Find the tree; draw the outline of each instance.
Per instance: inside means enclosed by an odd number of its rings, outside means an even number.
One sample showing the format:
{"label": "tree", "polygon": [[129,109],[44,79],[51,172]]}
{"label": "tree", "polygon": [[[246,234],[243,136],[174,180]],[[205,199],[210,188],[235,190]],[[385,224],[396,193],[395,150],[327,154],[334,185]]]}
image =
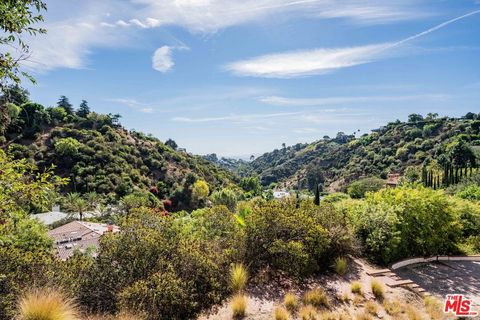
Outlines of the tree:
{"label": "tree", "polygon": [[460,141],[456,141],[448,147],[448,156],[453,163],[457,167],[465,167],[470,166],[474,167],[476,164],[476,157],[473,151],[469,145],[465,141],[461,140]]}
{"label": "tree", "polygon": [[465,119],[474,120],[476,118],[476,114],[472,113],[473,112],[468,112],[464,117]]}
{"label": "tree", "polygon": [[24,89],[17,84],[12,84],[3,88],[3,93],[0,98],[0,105],[2,105],[8,103],[12,103],[18,106],[22,105],[30,101],[29,96],[29,92],[25,89]]}
{"label": "tree", "polygon": [[77,114],[79,117],[86,118],[90,112],[90,107],[89,109],[88,103],[86,100],[82,100],[82,101],[77,112]]}
{"label": "tree", "polygon": [[73,106],[69,101],[69,100],[66,96],[62,95],[57,103],[57,106],[60,107],[64,108],[68,115],[72,115],[74,113]]}
{"label": "tree", "polygon": [[67,209],[70,212],[79,214],[79,220],[82,221],[83,219],[83,215],[86,210],[90,209],[89,203],[84,199],[77,193],[68,193],[65,199],[65,205]]}
{"label": "tree", "polygon": [[178,147],[177,143],[173,140],[172,139],[168,139],[165,143],[165,145],[166,145],[173,149],[174,150],[176,150]]}
{"label": "tree", "polygon": [[79,141],[73,138],[69,137],[65,138],[63,138],[58,140],[54,145],[55,151],[64,156],[74,156],[77,154],[81,144]]}
{"label": "tree", "polygon": [[237,197],[234,191],[230,189],[224,188],[224,189],[212,193],[211,198],[212,202],[217,205],[224,205],[228,207],[231,211],[234,211],[237,203]]}
{"label": "tree", "polygon": [[430,121],[434,120],[438,118],[438,113],[427,113],[427,116],[426,114],[425,120]]}
{"label": "tree", "polygon": [[315,190],[314,204],[318,206],[319,204],[320,206],[320,191],[319,184],[317,184]]}
{"label": "tree", "polygon": [[260,181],[258,177],[245,177],[247,178],[242,178],[239,184],[239,185],[244,191],[249,193],[253,196],[257,196],[262,194],[262,189]]}
{"label": "tree", "polygon": [[192,195],[195,200],[199,201],[204,199],[208,197],[209,193],[209,187],[207,183],[203,180],[198,180],[193,184],[192,191]]}
{"label": "tree", "polygon": [[408,116],[408,121],[409,123],[413,123],[420,122],[424,120],[423,116],[419,114],[411,114],[409,115]]}
{"label": "tree", "polygon": [[385,181],[374,177],[370,177],[372,178],[367,178],[361,179],[352,183],[348,188],[348,194],[353,198],[364,198],[367,192],[374,192],[379,190],[385,187]]}
{"label": "tree", "polygon": [[6,47],[14,47],[15,43],[19,46],[10,51],[18,52],[20,56],[14,57],[10,52],[0,53],[0,91],[3,92],[5,87],[11,82],[18,84],[21,82],[21,76],[25,77],[34,82],[34,79],[27,73],[20,70],[20,61],[24,60],[28,57],[29,51],[29,47],[22,39],[21,35],[27,33],[31,35],[46,33],[46,29],[33,27],[32,25],[43,21],[43,17],[40,13],[47,9],[46,4],[40,0],[9,0],[0,2],[0,44]]}

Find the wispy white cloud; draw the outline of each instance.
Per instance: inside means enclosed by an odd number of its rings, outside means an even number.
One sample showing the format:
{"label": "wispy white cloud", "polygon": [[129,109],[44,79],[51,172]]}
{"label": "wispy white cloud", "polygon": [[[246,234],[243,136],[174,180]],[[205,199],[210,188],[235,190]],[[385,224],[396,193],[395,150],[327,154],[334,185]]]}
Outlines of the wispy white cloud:
{"label": "wispy white cloud", "polygon": [[285,106],[320,106],[339,105],[357,103],[391,102],[400,101],[432,100],[443,100],[448,98],[448,96],[443,94],[425,94],[421,95],[403,95],[381,96],[362,96],[340,97],[312,98],[292,98],[277,96],[272,96],[262,97],[258,99],[259,101],[270,105]]}
{"label": "wispy white cloud", "polygon": [[224,116],[214,117],[201,117],[197,118],[189,117],[175,117],[170,120],[177,122],[193,123],[212,122],[227,121],[244,122],[248,122],[253,120],[274,118],[294,116],[301,114],[298,112],[286,112],[282,113],[258,114],[232,114]]}
{"label": "wispy white cloud", "polygon": [[349,67],[374,61],[380,58],[389,44],[379,44],[347,48],[329,49],[317,49],[274,54],[266,55],[232,63],[225,66],[225,69],[239,76],[246,76],[272,78],[289,78],[313,75],[325,74],[341,68]]}
{"label": "wispy white cloud", "polygon": [[112,98],[114,99],[107,99],[107,101],[118,103],[126,106],[135,110],[139,111],[143,113],[153,113],[154,111],[155,110],[151,107],[134,99],[116,98]]}
{"label": "wispy white cloud", "polygon": [[427,30],[396,42],[383,43],[370,45],[342,48],[324,48],[290,52],[270,54],[239,61],[227,64],[224,68],[234,74],[240,76],[245,76],[271,78],[289,78],[325,74],[340,69],[368,63],[382,59],[393,53],[394,49],[414,40],[445,27],[455,22],[480,13],[480,9],[447,21]]}
{"label": "wispy white cloud", "polygon": [[[408,20],[427,15],[422,10],[418,10],[418,1],[406,0],[391,0],[387,1],[377,0],[339,0],[335,1],[329,0],[196,0],[177,0],[169,1],[147,0],[133,0],[134,3],[143,6],[136,14],[136,18],[140,23],[126,22],[132,26],[149,26],[153,27],[167,25],[177,25],[185,28],[193,32],[210,33],[232,26],[254,21],[268,21],[268,16],[281,14],[287,17],[304,17],[329,19],[334,18],[343,18],[362,23],[383,23],[402,20]],[[154,23],[146,23],[148,18]]]}

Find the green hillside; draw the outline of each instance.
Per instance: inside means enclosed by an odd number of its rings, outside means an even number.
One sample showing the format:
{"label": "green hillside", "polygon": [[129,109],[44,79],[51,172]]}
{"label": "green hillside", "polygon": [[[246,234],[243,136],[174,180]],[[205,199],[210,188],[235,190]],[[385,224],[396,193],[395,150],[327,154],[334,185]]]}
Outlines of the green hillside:
{"label": "green hillside", "polygon": [[331,191],[344,189],[347,184],[361,177],[370,176],[377,176],[385,179],[389,172],[404,173],[407,167],[416,166],[437,161],[439,165],[453,161],[460,166],[471,166],[471,153],[476,153],[478,158],[478,151],[480,144],[480,120],[478,115],[470,113],[462,118],[439,118],[433,114],[424,117],[420,115],[410,115],[408,122],[395,121],[358,138],[353,135],[346,135],[340,132],[335,138],[326,138],[309,144],[299,144],[264,154],[250,163],[250,173],[259,175],[263,184],[268,185],[272,183],[284,183],[288,186],[296,186],[299,180],[304,187],[312,189],[317,182],[329,187]]}
{"label": "green hillside", "polygon": [[94,192],[112,199],[124,196],[138,190],[152,190],[162,199],[170,199],[181,208],[188,207],[190,186],[198,179],[206,180],[211,190],[230,184],[234,179],[233,174],[212,164],[201,157],[192,155],[184,151],[178,151],[175,141],[170,140],[165,143],[149,135],[125,129],[119,122],[120,115],[100,114],[90,111],[86,102],[75,111],[66,98],[62,97],[57,106],[48,108],[30,101],[27,92],[17,88],[12,88],[8,112],[4,112],[4,129],[0,128],[0,146],[18,159],[28,159],[36,163],[40,170],[55,166],[54,174],[70,178],[70,183],[63,191],[83,193]]}

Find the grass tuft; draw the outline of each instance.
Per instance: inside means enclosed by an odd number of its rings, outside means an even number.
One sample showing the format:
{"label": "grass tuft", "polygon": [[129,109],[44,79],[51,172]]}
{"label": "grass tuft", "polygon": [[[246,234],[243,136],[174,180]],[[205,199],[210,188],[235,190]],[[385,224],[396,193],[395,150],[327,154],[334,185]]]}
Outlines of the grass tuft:
{"label": "grass tuft", "polygon": [[432,319],[441,319],[445,318],[445,315],[443,311],[442,304],[437,298],[430,296],[424,298],[424,303],[426,312],[430,317]]}
{"label": "grass tuft", "polygon": [[287,310],[285,308],[281,307],[276,307],[274,311],[274,316],[275,320],[288,320],[289,314]]}
{"label": "grass tuft", "polygon": [[18,304],[18,313],[17,320],[78,320],[78,311],[76,305],[73,300],[66,297],[58,291],[51,289],[38,289],[30,292],[21,297]]}
{"label": "grass tuft", "polygon": [[383,302],[383,306],[387,314],[392,315],[390,316],[395,316],[399,315],[402,311],[402,304],[397,300],[388,301],[390,300],[384,300]]}
{"label": "grass tuft", "polygon": [[411,306],[408,306],[406,310],[407,318],[409,320],[422,320],[423,318],[422,314],[415,308]]}
{"label": "grass tuft", "polygon": [[363,291],[361,283],[357,281],[351,283],[351,292],[355,294],[363,295]]}
{"label": "grass tuft", "polygon": [[317,318],[317,313],[316,309],[313,306],[309,305],[305,305],[307,306],[303,306],[299,311],[299,318],[302,320],[316,320]]}
{"label": "grass tuft", "polygon": [[371,289],[373,294],[377,300],[383,300],[385,296],[385,293],[383,285],[381,282],[375,279],[374,278],[371,282]]}
{"label": "grass tuft", "polygon": [[373,301],[367,301],[365,304],[365,311],[370,314],[373,315],[377,315],[378,311],[378,304]]}
{"label": "grass tuft", "polygon": [[364,312],[357,314],[355,318],[357,320],[373,320],[373,317],[369,314],[365,312]]}
{"label": "grass tuft", "polygon": [[237,294],[232,298],[231,305],[232,314],[234,318],[241,318],[245,317],[246,313],[247,304],[247,300],[245,296],[241,294]]}
{"label": "grass tuft", "polygon": [[334,268],[336,273],[342,276],[346,274],[347,270],[347,261],[345,258],[341,257],[337,257],[334,262]]}
{"label": "grass tuft", "polygon": [[297,310],[299,306],[299,302],[295,294],[291,293],[287,293],[284,298],[284,303],[285,307],[288,311],[292,313],[296,311]]}
{"label": "grass tuft", "polygon": [[321,307],[327,307],[329,306],[329,302],[326,294],[325,291],[319,288],[315,288],[305,292],[305,293],[303,297],[303,301],[305,305],[311,305],[318,308]]}
{"label": "grass tuft", "polygon": [[232,290],[236,293],[241,292],[244,290],[248,280],[248,273],[246,269],[243,264],[235,264],[231,267],[230,272],[230,278],[231,286]]}

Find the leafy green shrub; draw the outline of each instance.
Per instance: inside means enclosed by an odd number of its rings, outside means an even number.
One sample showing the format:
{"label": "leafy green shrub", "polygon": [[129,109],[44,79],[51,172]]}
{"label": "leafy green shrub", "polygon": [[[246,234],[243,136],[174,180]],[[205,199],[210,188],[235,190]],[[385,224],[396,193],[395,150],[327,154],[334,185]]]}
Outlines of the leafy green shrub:
{"label": "leafy green shrub", "polygon": [[295,276],[304,276],[320,270],[324,266],[331,266],[332,258],[339,254],[346,254],[352,247],[352,235],[342,216],[332,206],[326,205],[314,206],[310,201],[302,203],[301,208],[296,208],[296,201],[292,200],[285,201],[270,201],[253,207],[251,213],[245,218],[246,256],[247,261],[254,269],[270,265]]}
{"label": "leafy green shrub", "polygon": [[152,275],[147,280],[140,280],[121,290],[118,295],[118,308],[145,313],[151,315],[150,319],[184,319],[193,317],[195,313],[196,302],[189,297],[189,287],[176,273],[171,267],[166,270]]}
{"label": "leafy green shrub", "polygon": [[463,199],[471,200],[480,201],[480,185],[472,185],[474,184],[467,186],[466,188],[456,194],[459,197]]}
{"label": "leafy green shrub", "polygon": [[196,211],[194,217],[173,215],[164,217],[147,208],[135,209],[121,225],[122,232],[103,236],[99,254],[79,294],[79,301],[90,310],[115,312],[119,307],[146,313],[148,319],[180,319],[193,318],[203,309],[222,301],[229,293],[228,273],[231,263],[238,259],[236,243],[242,243],[235,219],[224,207]]}
{"label": "leafy green shrub", "polygon": [[348,194],[353,198],[359,199],[360,198],[364,198],[367,192],[375,192],[385,187],[385,182],[384,180],[372,177],[373,178],[365,178],[354,182],[349,185],[348,190]]}
{"label": "leafy green shrub", "polygon": [[350,208],[353,213],[352,221],[356,224],[357,234],[362,241],[367,254],[377,262],[385,264],[402,258],[420,255],[421,256],[448,254],[455,252],[458,241],[461,234],[461,226],[453,202],[445,196],[444,192],[420,187],[413,189],[404,187],[393,189],[386,189],[373,194],[369,194],[363,204],[355,205]]}
{"label": "leafy green shrub", "polygon": [[238,200],[236,195],[234,191],[230,189],[225,188],[221,190],[213,192],[211,196],[210,197],[212,201],[215,205],[224,205],[232,211],[234,211]]}
{"label": "leafy green shrub", "polygon": [[54,148],[55,146],[55,150],[59,155],[70,156],[74,156],[77,154],[81,144],[78,140],[70,137],[66,138],[60,139],[55,143]]}
{"label": "leafy green shrub", "polygon": [[333,193],[326,196],[320,200],[324,203],[335,203],[344,200],[348,199],[351,197],[347,194],[343,193],[338,192],[340,193]]}

